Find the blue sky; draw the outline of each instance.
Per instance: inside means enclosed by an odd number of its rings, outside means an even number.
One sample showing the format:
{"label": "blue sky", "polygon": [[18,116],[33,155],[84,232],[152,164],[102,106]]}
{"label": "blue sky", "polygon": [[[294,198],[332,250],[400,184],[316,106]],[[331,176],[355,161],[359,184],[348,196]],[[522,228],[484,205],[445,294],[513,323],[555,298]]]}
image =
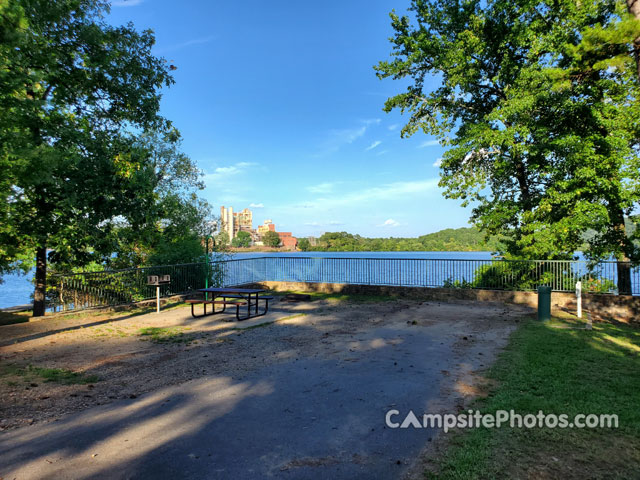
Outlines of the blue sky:
{"label": "blue sky", "polygon": [[377,79],[372,66],[390,56],[392,31],[388,14],[393,9],[403,13],[409,0],[358,0],[317,2],[248,0],[243,2],[144,0],[114,0],[109,20],[116,25],[132,21],[138,30],[149,28],[156,33],[155,53],[179,67],[174,73],[176,84],[164,92],[161,112],[177,126],[184,138],[183,149],[205,172],[206,189],[201,193],[218,211],[221,204],[238,210],[249,206],[254,212],[254,227],[271,217],[279,231],[291,231],[298,236],[319,235],[326,231],[346,231],[367,236],[417,236],[444,228],[467,226],[469,212],[456,201],[444,199],[437,184],[439,176],[437,163],[444,150],[432,138],[420,132],[409,139],[399,138],[404,119],[398,112],[386,114],[382,109],[385,99],[405,89],[406,83]]}

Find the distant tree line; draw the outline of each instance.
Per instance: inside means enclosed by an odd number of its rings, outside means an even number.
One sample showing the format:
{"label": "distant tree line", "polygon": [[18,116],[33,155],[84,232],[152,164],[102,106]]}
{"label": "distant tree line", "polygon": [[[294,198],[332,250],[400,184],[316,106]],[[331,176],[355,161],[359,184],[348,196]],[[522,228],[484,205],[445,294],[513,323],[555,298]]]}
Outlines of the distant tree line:
{"label": "distant tree line", "polygon": [[384,238],[368,238],[345,232],[328,232],[319,237],[316,246],[312,246],[303,238],[299,243],[299,248],[304,251],[308,250],[317,251],[489,251],[494,252],[502,249],[499,239],[495,237],[488,238],[475,227],[468,228],[447,229],[413,238],[392,237]]}

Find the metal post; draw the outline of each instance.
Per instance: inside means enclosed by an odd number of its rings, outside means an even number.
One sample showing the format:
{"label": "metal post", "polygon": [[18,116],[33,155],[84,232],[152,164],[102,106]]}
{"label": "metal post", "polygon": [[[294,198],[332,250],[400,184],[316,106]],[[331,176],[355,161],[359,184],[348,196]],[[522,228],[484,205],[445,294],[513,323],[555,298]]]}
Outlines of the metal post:
{"label": "metal post", "polygon": [[550,320],[551,314],[551,296],[552,288],[549,286],[538,286],[538,321],[546,321]]}
{"label": "metal post", "polygon": [[578,318],[582,318],[582,288],[581,281],[576,282],[576,288],[577,310],[577,316]]}
{"label": "metal post", "polygon": [[160,313],[160,287],[158,284],[156,287],[156,305],[157,303],[156,313]]}
{"label": "metal post", "polygon": [[[209,240],[213,238],[212,237],[211,235],[207,235],[205,239],[206,243],[205,248],[206,260],[206,267],[205,272],[206,270],[205,276],[206,274],[205,283],[205,288],[208,288],[209,268],[210,257],[209,256]],[[209,300],[208,299],[208,292],[205,292],[205,301]]]}

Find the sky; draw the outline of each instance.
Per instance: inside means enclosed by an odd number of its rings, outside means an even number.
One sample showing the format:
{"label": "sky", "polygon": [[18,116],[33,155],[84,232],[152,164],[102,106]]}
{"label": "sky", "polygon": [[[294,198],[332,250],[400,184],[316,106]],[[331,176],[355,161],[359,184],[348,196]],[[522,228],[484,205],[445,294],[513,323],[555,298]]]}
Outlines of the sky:
{"label": "sky", "polygon": [[459,201],[444,199],[440,188],[438,162],[444,151],[434,138],[420,132],[409,138],[400,139],[400,128],[409,120],[398,112],[384,113],[384,100],[404,90],[409,81],[376,78],[373,65],[390,58],[392,30],[388,12],[405,13],[409,0],[329,0],[322,2],[246,0],[242,2],[191,0],[114,0],[108,20],[116,26],[131,21],[138,30],[152,29],[157,37],[153,52],[175,65],[175,85],[163,91],[162,112],[183,134],[183,150],[203,169],[206,188],[201,193],[218,215],[221,204],[238,210],[249,207],[254,213],[254,229],[266,219],[272,219],[278,231],[290,231],[297,236],[318,236],[327,231],[344,231],[370,237],[413,237],[447,228],[468,227],[469,210],[461,207]]}

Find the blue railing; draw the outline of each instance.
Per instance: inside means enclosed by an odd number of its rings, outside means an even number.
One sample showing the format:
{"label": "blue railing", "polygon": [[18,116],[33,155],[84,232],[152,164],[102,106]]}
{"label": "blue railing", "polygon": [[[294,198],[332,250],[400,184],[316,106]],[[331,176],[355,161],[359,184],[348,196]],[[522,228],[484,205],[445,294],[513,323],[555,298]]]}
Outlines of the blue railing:
{"label": "blue railing", "polygon": [[[267,256],[233,260],[221,260],[204,263],[149,267],[114,271],[91,272],[63,275],[53,275],[49,278],[48,297],[50,307],[55,310],[70,310],[130,303],[155,297],[155,287],[145,285],[148,275],[171,275],[171,283],[162,287],[161,295],[166,296],[188,293],[208,285],[227,286],[245,285],[264,281],[349,284],[412,287],[480,288],[506,290],[534,290],[541,285],[550,285],[554,291],[573,291],[577,282],[582,281],[584,291],[615,294],[620,293],[640,295],[640,268],[614,262],[589,263],[585,261],[489,260],[390,258],[360,258],[299,256],[285,257]],[[626,267],[628,274],[621,273]]]}
{"label": "blue railing", "polygon": [[640,269],[629,264],[619,264],[629,269],[629,275],[619,280],[618,262],[603,262],[592,264],[586,261],[566,261],[453,259],[309,257],[267,257],[265,280],[272,281],[318,283],[338,283],[388,286],[476,288],[511,290],[534,290],[541,285],[550,285],[554,291],[574,291],[576,282],[581,281],[586,291],[605,293],[620,293],[619,282],[624,293],[640,294]]}

